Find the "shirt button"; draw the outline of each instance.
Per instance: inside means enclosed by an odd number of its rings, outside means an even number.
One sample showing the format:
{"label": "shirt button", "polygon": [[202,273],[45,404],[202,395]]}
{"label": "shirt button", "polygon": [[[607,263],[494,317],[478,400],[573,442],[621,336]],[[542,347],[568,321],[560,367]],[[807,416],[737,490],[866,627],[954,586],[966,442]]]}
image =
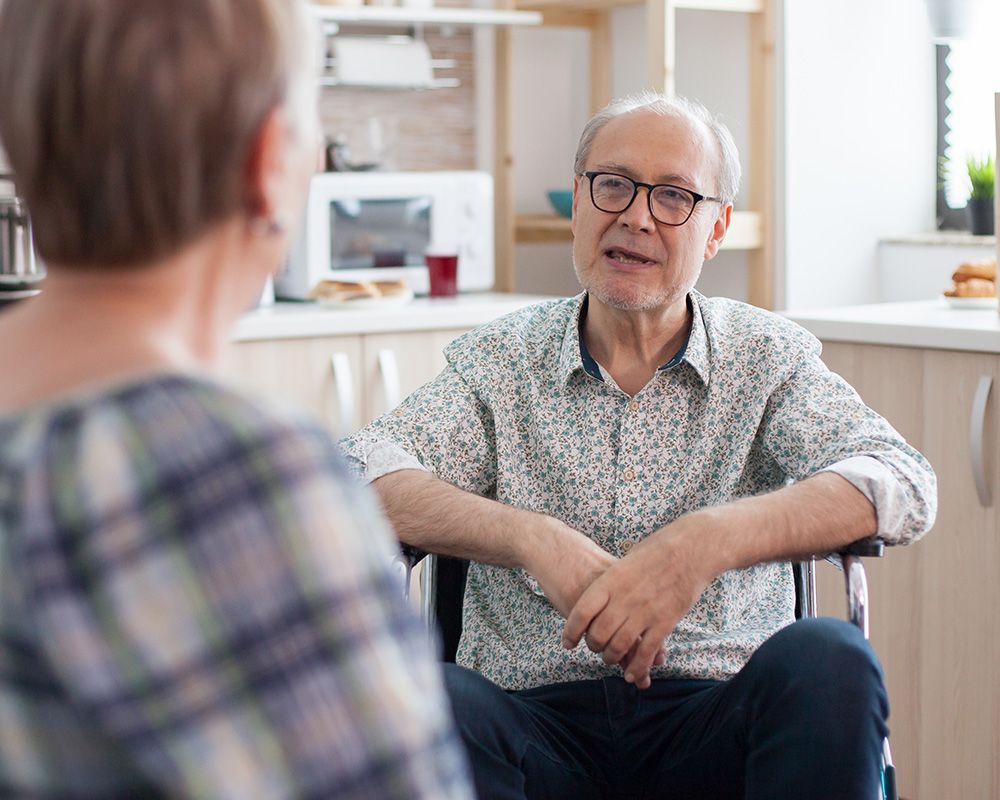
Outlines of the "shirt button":
{"label": "shirt button", "polygon": [[638,401],[633,399],[629,402],[628,406],[630,411],[637,411],[640,405]]}
{"label": "shirt button", "polygon": [[403,411],[399,408],[397,408],[391,412],[393,416],[398,418],[403,416]]}
{"label": "shirt button", "polygon": [[623,477],[625,481],[630,481],[634,480],[636,476],[634,470],[631,468],[626,468],[623,473]]}
{"label": "shirt button", "polygon": [[634,544],[633,540],[625,540],[621,545],[621,551],[626,554],[630,552]]}

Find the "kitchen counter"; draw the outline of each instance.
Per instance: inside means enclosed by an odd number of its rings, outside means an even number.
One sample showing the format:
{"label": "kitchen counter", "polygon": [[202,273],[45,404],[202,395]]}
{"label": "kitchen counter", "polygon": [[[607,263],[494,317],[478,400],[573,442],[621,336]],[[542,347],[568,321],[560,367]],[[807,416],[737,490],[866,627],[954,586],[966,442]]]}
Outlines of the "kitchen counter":
{"label": "kitchen counter", "polygon": [[785,316],[801,325],[822,340],[994,353],[1000,353],[1000,316],[997,309],[953,309],[941,299],[923,301],[877,304],[813,310],[800,310],[780,312]]}
{"label": "kitchen counter", "polygon": [[416,298],[403,305],[367,306],[347,309],[326,307],[310,302],[280,302],[249,312],[238,322],[233,339],[244,341],[392,332],[470,328],[533,303],[552,298],[540,296],[484,292],[462,294],[454,298]]}

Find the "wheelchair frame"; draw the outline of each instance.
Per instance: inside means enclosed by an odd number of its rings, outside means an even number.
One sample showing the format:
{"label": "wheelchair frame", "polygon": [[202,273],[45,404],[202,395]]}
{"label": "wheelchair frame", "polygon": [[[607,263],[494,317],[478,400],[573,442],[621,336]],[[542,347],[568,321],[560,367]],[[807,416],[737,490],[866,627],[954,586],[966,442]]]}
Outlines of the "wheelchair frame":
{"label": "wheelchair frame", "polygon": [[[869,602],[867,578],[862,557],[883,557],[884,543],[873,537],[855,542],[826,559],[843,569],[849,621],[861,631],[865,639],[869,640]],[[404,545],[401,554],[394,559],[393,566],[402,582],[404,597],[409,601],[412,572],[417,563],[424,559],[420,577],[420,614],[430,630],[437,626],[437,617],[434,603],[438,590],[438,558],[433,554],[427,554]],[[793,564],[799,618],[818,617],[816,582],[816,556],[804,561]],[[887,736],[883,741],[881,795],[884,800],[898,800],[895,771]]]}

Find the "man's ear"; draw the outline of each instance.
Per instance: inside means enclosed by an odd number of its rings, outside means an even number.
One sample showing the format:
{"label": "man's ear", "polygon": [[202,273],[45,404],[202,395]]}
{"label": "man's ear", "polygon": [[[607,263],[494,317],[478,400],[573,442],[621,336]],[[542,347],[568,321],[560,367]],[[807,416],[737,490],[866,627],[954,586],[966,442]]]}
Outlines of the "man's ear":
{"label": "man's ear", "polygon": [[280,206],[287,163],[288,131],[286,122],[280,109],[274,109],[267,115],[252,142],[246,163],[245,178],[246,212],[250,219],[271,219]]}
{"label": "man's ear", "polygon": [[581,192],[581,184],[583,179],[580,175],[575,175],[573,185],[572,212],[570,225],[571,229],[571,233],[575,236],[575,230],[577,215],[577,206]]}
{"label": "man's ear", "polygon": [[731,222],[731,216],[733,208],[732,204],[726,204],[721,211],[715,220],[705,247],[704,254],[704,260],[709,260],[715,256],[719,250],[727,232]]}

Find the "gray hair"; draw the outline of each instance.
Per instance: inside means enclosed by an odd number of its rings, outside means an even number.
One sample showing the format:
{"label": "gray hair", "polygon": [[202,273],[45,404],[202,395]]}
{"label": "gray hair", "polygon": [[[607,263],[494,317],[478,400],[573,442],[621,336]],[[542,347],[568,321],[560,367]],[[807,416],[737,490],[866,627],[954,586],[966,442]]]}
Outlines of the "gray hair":
{"label": "gray hair", "polygon": [[649,90],[644,90],[612,101],[588,121],[581,134],[574,162],[574,172],[579,175],[584,171],[594,139],[600,130],[614,118],[640,110],[649,110],[664,116],[682,117],[705,126],[711,134],[718,148],[719,161],[717,193],[725,203],[732,203],[738,192],[741,176],[741,170],[738,151],[728,127],[717,118],[700,102],[680,96],[670,96]]}

